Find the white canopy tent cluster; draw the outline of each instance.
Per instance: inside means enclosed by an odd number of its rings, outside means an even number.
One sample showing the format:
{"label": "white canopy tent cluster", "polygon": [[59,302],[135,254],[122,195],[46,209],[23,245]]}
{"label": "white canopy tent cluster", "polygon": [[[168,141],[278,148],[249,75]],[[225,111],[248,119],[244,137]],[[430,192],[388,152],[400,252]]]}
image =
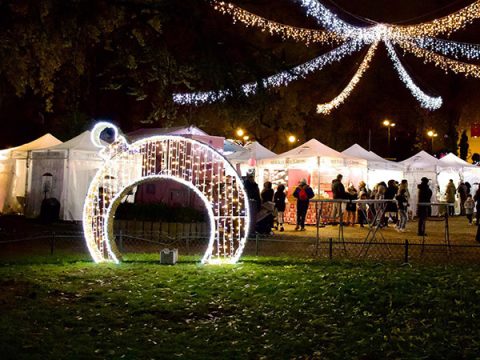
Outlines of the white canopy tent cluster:
{"label": "white canopy tent cluster", "polygon": [[[290,189],[294,189],[300,179],[306,178],[318,196],[331,196],[331,181],[339,174],[343,174],[343,181],[346,186],[353,184],[356,188],[361,180],[371,188],[381,181],[408,179],[411,198],[411,209],[416,208],[416,189],[422,177],[429,178],[434,197],[432,201],[442,200],[449,178],[457,185],[461,180],[477,187],[480,177],[480,168],[461,160],[452,153],[439,160],[423,151],[401,162],[389,161],[355,144],[342,152],[337,151],[314,139],[286,152],[277,155],[256,141],[243,147],[231,143],[221,137],[211,136],[198,129],[188,128],[174,128],[175,135],[195,138],[208,144],[224,154],[241,176],[255,171],[257,182],[262,185],[265,181],[271,181],[274,185],[282,183]],[[98,149],[91,141],[90,130],[85,132],[63,143],[48,133],[37,140],[20,146],[0,151],[0,213],[5,214],[23,214],[29,217],[39,216],[43,199],[54,197],[60,202],[60,220],[81,221],[85,198],[90,182],[103,163],[98,154]],[[146,136],[159,133],[172,134],[168,130],[160,129],[144,130],[133,133],[133,137]]]}

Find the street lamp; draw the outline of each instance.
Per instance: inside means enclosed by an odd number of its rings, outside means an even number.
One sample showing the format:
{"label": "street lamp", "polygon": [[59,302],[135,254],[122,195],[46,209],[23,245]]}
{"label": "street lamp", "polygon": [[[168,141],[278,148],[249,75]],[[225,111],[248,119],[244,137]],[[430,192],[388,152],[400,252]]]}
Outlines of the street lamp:
{"label": "street lamp", "polygon": [[390,138],[391,140],[390,130],[393,126],[394,128],[396,124],[387,119],[383,121],[383,124],[386,128],[387,126],[387,136],[388,152],[390,155]]}
{"label": "street lamp", "polygon": [[427,133],[427,134],[431,139],[431,152],[433,153],[434,138],[438,136],[438,134],[433,130],[429,130]]}
{"label": "street lamp", "polygon": [[240,128],[236,130],[236,135],[241,138],[244,136],[245,132],[243,129]]}
{"label": "street lamp", "polygon": [[288,135],[288,142],[291,144],[295,143],[297,140],[297,139],[294,135],[290,135],[289,137]]}

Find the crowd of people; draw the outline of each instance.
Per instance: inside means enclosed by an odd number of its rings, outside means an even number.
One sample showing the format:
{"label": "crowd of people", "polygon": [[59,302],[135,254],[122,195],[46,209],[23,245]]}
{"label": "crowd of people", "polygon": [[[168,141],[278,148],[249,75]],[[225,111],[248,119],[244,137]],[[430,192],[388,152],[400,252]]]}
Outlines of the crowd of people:
{"label": "crowd of people", "polygon": [[[411,197],[406,178],[399,183],[393,180],[379,182],[370,190],[364,181],[360,181],[357,188],[351,183],[346,189],[342,182],[343,176],[339,173],[330,186],[334,201],[329,223],[334,225],[338,224],[363,227],[367,224],[380,227],[386,227],[392,224],[398,232],[405,232],[408,219],[409,202]],[[250,202],[250,209],[252,216],[252,227],[257,233],[266,234],[273,234],[272,228],[284,232],[284,214],[286,207],[287,196],[285,192],[285,185],[281,184],[274,190],[271,182],[266,181],[261,192],[255,181],[253,174],[249,174],[245,182],[245,186]],[[470,192],[472,188],[468,182],[460,182],[457,188],[451,179],[445,190],[445,201],[450,204],[444,206],[450,217],[456,213],[453,205],[458,194],[460,206],[460,215],[466,216],[469,224],[473,224],[473,217],[476,212],[476,223],[480,225],[480,187],[473,196]],[[310,201],[314,196],[314,192],[305,179],[301,179],[293,192],[293,196],[296,200],[296,231],[305,231],[305,220]],[[417,214],[418,220],[418,236],[425,236],[425,220],[431,215],[432,191],[429,187],[429,178],[423,177],[417,186],[418,196]]]}

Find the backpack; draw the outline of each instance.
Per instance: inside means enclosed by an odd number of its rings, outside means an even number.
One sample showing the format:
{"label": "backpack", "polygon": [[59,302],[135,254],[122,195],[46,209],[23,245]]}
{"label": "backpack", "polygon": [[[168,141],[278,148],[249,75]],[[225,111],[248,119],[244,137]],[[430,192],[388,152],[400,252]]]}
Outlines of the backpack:
{"label": "backpack", "polygon": [[308,195],[305,189],[304,188],[300,188],[300,190],[298,194],[298,199],[304,201],[308,200]]}

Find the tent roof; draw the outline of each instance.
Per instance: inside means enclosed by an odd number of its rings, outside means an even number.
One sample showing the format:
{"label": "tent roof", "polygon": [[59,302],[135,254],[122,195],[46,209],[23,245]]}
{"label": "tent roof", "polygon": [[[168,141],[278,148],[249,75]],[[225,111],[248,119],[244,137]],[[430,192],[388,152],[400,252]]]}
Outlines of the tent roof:
{"label": "tent roof", "polygon": [[224,142],[224,153],[230,154],[238,152],[242,152],[245,151],[244,147],[241,146],[230,140],[225,139]]}
{"label": "tent roof", "polygon": [[345,155],[323,144],[315,139],[311,139],[305,143],[289,151],[279,154],[276,158],[303,158],[317,156],[322,156],[336,158],[349,158],[352,156]]}
{"label": "tent roof", "polygon": [[368,164],[374,168],[389,170],[400,170],[404,167],[398,163],[385,159],[373,152],[365,149],[358,144],[354,144],[342,152],[342,154],[366,160]]}
{"label": "tent roof", "polygon": [[431,169],[435,170],[435,167],[439,165],[439,160],[431,155],[422,150],[415,155],[407,159],[400,162],[399,163],[405,166],[416,169]]}
{"label": "tent roof", "polygon": [[342,152],[342,154],[359,158],[364,159],[368,161],[384,162],[388,162],[389,161],[381,157],[373,152],[367,150],[357,144],[354,144]]}
{"label": "tent roof", "polygon": [[227,156],[228,159],[234,161],[246,161],[253,158],[257,160],[274,157],[276,154],[263,146],[258,142],[252,142],[244,147],[241,151],[232,154]]}
{"label": "tent roof", "polygon": [[163,135],[193,135],[208,136],[210,135],[195,126],[191,125],[192,126],[184,126],[165,128],[141,128],[132,132],[128,133],[127,136],[130,140],[135,141],[145,137]]}
{"label": "tent roof", "polygon": [[456,168],[471,167],[477,167],[474,165],[469,163],[458,157],[452,153],[450,153],[443,157],[439,160],[439,166],[444,167],[452,167]]}
{"label": "tent roof", "polygon": [[13,149],[16,151],[26,151],[45,148],[61,144],[62,142],[58,139],[49,133],[46,134],[28,143],[19,146]]}
{"label": "tent roof", "polygon": [[100,149],[93,144],[91,140],[91,132],[88,130],[79,135],[65,142],[58,145],[47,148],[46,150],[76,150],[98,152]]}

